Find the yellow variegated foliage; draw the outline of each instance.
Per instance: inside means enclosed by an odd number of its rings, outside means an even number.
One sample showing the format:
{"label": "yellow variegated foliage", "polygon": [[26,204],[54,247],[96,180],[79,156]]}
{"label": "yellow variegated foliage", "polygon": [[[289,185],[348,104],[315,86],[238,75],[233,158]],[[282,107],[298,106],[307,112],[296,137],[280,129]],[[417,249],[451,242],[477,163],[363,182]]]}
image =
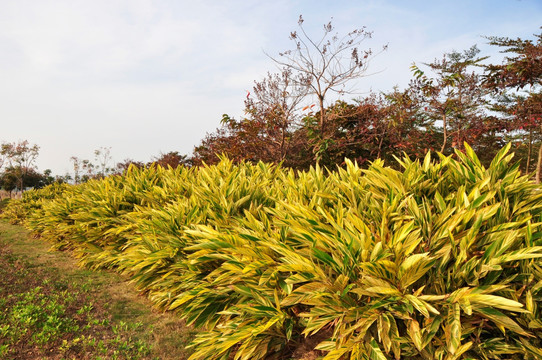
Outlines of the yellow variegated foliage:
{"label": "yellow variegated foliage", "polygon": [[542,359],[542,322],[540,309],[542,298],[542,189],[522,176],[505,147],[486,170],[468,144],[465,151],[448,157],[427,155],[422,162],[397,158],[403,170],[397,171],[376,160],[367,170],[347,161],[344,169],[329,171],[317,167],[298,173],[263,163],[234,165],[224,158],[218,165],[191,169],[131,168],[124,174],[78,185],[28,192],[20,202],[11,202],[4,215],[21,222],[57,246],[71,248],[85,266],[113,268],[128,275],[161,309],[175,311],[201,330],[193,344],[194,352],[190,359],[288,359],[301,346],[317,341],[315,350],[324,359]]}

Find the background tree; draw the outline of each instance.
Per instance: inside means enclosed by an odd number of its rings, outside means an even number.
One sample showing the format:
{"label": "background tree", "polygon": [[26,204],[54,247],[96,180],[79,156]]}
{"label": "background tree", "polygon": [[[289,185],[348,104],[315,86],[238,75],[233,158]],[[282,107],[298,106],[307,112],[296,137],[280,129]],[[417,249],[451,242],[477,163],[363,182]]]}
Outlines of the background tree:
{"label": "background tree", "polygon": [[516,155],[520,158],[522,165],[526,173],[534,171],[537,163],[532,161],[533,157],[533,144],[542,142],[542,132],[540,131],[542,127],[542,93],[515,92],[504,92],[494,96],[494,102],[490,109],[498,114],[495,121],[502,123],[502,127],[507,130],[506,134],[505,141],[514,143],[515,151]]}
{"label": "background tree", "polygon": [[364,50],[359,47],[362,42],[372,36],[372,32],[367,31],[364,27],[356,29],[343,36],[335,33],[331,21],[324,26],[324,34],[318,39],[314,39],[307,34],[303,26],[304,19],[300,15],[298,23],[299,31],[291,31],[290,38],[295,44],[295,48],[280,53],[278,58],[271,57],[275,63],[291,72],[296,82],[296,86],[306,87],[309,93],[315,96],[319,111],[318,122],[318,131],[314,139],[315,143],[316,159],[320,158],[329,140],[329,134],[327,130],[327,120],[326,103],[329,93],[342,94],[353,92],[352,81],[366,75],[368,64],[373,55],[370,49]]}
{"label": "background tree", "polygon": [[80,174],[82,165],[81,161],[78,157],[74,156],[72,156],[71,158],[70,156],[70,161],[72,164],[74,172],[74,176],[73,179],[75,183],[75,184],[79,184],[81,180],[81,176]]}
{"label": "background tree", "polygon": [[8,153],[4,151],[4,147],[8,145],[4,143],[3,142],[0,146],[0,172],[6,163],[7,165],[8,157]]}
{"label": "background tree", "polygon": [[[440,132],[435,128],[432,120],[426,114],[424,108],[424,100],[422,95],[410,87],[400,91],[396,86],[392,91],[383,94],[385,101],[387,127],[393,129],[395,133],[394,137],[388,141],[390,145],[386,144],[386,147],[391,147],[391,156],[384,157],[393,162],[392,156],[400,156],[404,153],[411,157],[419,158],[424,157],[427,151],[434,151],[439,149],[440,145]],[[379,155],[384,151],[389,151],[387,148],[379,149]]]}
{"label": "background tree", "polygon": [[433,128],[440,128],[442,132],[442,139],[440,152],[450,152],[452,147],[462,147],[463,142],[473,143],[486,129],[482,128],[488,124],[483,121],[485,117],[484,110],[486,93],[481,85],[481,76],[471,68],[487,58],[478,58],[479,50],[475,45],[469,49],[461,53],[456,51],[444,54],[443,58],[425,65],[434,73],[434,77],[429,76],[414,64],[412,68],[415,78],[410,86],[421,93],[424,99],[423,107],[427,117],[433,120]]}
{"label": "background tree", "polygon": [[57,176],[53,176],[52,171],[51,169],[45,169],[42,175],[44,187],[45,186],[55,183],[53,182],[62,182],[62,177]]}
{"label": "background tree", "polygon": [[45,170],[43,174],[39,172],[34,169],[30,169],[27,173],[25,177],[25,182],[26,186],[36,189],[42,188],[54,182],[55,178],[51,176],[51,170]]}
{"label": "background tree", "polygon": [[[484,81],[486,87],[496,92],[501,91],[511,92],[528,89],[527,93],[519,97],[512,95],[516,103],[512,108],[511,112],[516,121],[514,130],[522,131],[527,127],[529,134],[529,142],[528,149],[532,148],[534,137],[542,133],[541,110],[540,112],[542,98],[540,89],[542,85],[542,33],[534,35],[534,40],[528,39],[512,39],[505,37],[488,37],[490,44],[502,48],[501,53],[508,54],[501,64],[492,64],[486,65],[486,71]],[[536,182],[540,183],[542,167],[542,142],[540,142],[535,177]],[[528,154],[528,161],[530,165],[531,150]],[[511,111],[503,110],[505,114]]]}
{"label": "background tree", "polygon": [[1,147],[0,154],[5,157],[10,167],[14,169],[13,172],[17,177],[17,187],[23,192],[25,187],[24,182],[25,177],[30,171],[34,169],[35,162],[39,154],[39,146],[35,144],[31,144],[26,140],[22,140],[22,141],[10,143],[3,143]]}
{"label": "background tree", "polygon": [[97,175],[101,177],[105,177],[114,170],[110,166],[112,160],[111,151],[111,147],[100,147],[94,151],[95,160],[97,165],[96,166]]}
{"label": "background tree", "polygon": [[154,157],[153,161],[148,164],[149,166],[154,165],[161,166],[165,168],[170,167],[175,168],[179,166],[190,166],[191,162],[189,158],[185,155],[181,155],[178,151],[171,151],[166,153],[161,153],[156,157]]}
{"label": "background tree", "polygon": [[486,65],[485,85],[491,88],[511,88],[522,89],[528,86],[533,87],[542,85],[542,33],[534,35],[535,40],[518,38],[514,39],[506,37],[487,37],[489,44],[503,48],[505,48],[499,52],[512,55],[505,57],[501,64],[492,64]]}
{"label": "background tree", "polygon": [[[30,168],[26,172],[24,176],[24,181],[25,187],[29,187],[37,189],[48,185],[55,182],[55,178],[51,176],[51,170],[46,170],[43,174],[38,172],[34,169]],[[11,198],[13,190],[14,190],[20,186],[21,168],[9,166],[5,170],[0,177],[0,187],[6,191],[8,191]]]}
{"label": "background tree", "polygon": [[134,166],[138,168],[143,168],[147,165],[145,163],[131,159],[126,159],[116,164],[114,174],[121,174],[125,172],[130,166]]}
{"label": "background tree", "polygon": [[10,198],[12,197],[12,193],[17,187],[18,182],[18,178],[16,174],[15,173],[15,169],[11,167],[9,167],[5,169],[5,170],[0,176],[0,187],[4,190],[8,192]]}
{"label": "background tree", "polygon": [[204,162],[208,164],[213,164],[219,162],[219,156],[223,154],[227,155],[233,162],[249,161],[256,162],[260,160],[265,161],[269,161],[273,158],[270,144],[265,135],[267,123],[261,119],[252,121],[248,119],[237,120],[224,114],[221,123],[221,127],[212,133],[208,133],[198,146],[195,147],[194,152],[193,161],[195,165],[200,165]]}
{"label": "background tree", "polygon": [[69,159],[72,163],[74,171],[74,176],[73,181],[74,179],[75,184],[80,184],[79,183],[88,181],[88,180],[96,177],[95,169],[96,167],[90,160],[86,159],[80,159],[79,157],[73,156]]}
{"label": "background tree", "polygon": [[269,74],[261,81],[256,81],[251,93],[249,92],[245,101],[245,118],[238,120],[225,114],[221,122],[222,126],[213,133],[207,134],[199,146],[195,147],[193,161],[196,165],[205,162],[209,164],[217,162],[220,154],[226,154],[234,161],[261,161],[277,163],[281,162],[288,167],[303,167],[306,160],[306,139],[302,127],[300,106],[307,93],[306,87],[300,86],[300,80],[293,78],[290,70],[284,69],[281,73]]}
{"label": "background tree", "polygon": [[87,159],[82,159],[76,156],[70,157],[70,162],[72,163],[74,175],[73,179],[76,184],[87,181],[93,178],[102,178],[113,173],[115,170],[111,165],[112,160],[111,151],[111,147],[101,147],[93,151],[94,155],[95,163]]}
{"label": "background tree", "polygon": [[81,167],[82,171],[81,182],[85,182],[91,179],[96,177],[97,173],[96,175],[95,169],[96,167],[90,160],[86,159],[82,159],[84,160],[81,160]]}
{"label": "background tree", "polygon": [[[378,158],[379,144],[382,145],[383,137],[386,136],[386,131],[384,107],[381,101],[382,99],[374,93],[355,103],[348,103],[340,100],[326,109],[328,113],[328,140],[325,144],[325,148],[320,154],[320,164],[332,168],[336,165],[342,165],[345,158],[356,160],[360,165]],[[319,112],[313,116],[307,117],[305,121],[310,137],[318,131]]]}
{"label": "background tree", "polygon": [[[394,156],[401,156],[404,152],[411,156],[420,157],[424,156],[426,152],[436,146],[436,137],[428,135],[430,131],[425,118],[419,110],[419,101],[411,90],[400,91],[396,88],[393,92],[377,94],[373,93],[352,103],[337,101],[332,107],[327,109],[329,118],[329,127],[333,130],[326,151],[327,158],[321,158],[321,163],[329,167],[343,164],[345,158],[356,160],[361,166],[380,158],[386,160],[390,164],[394,163]],[[315,119],[312,124],[316,123]]]}
{"label": "background tree", "polygon": [[261,81],[256,81],[253,90],[254,97],[249,93],[245,102],[245,112],[248,116],[248,120],[260,125],[261,130],[257,135],[265,140],[270,148],[268,156],[269,160],[276,163],[286,161],[290,158],[290,152],[293,146],[293,133],[301,127],[300,106],[307,94],[307,88],[303,85],[303,79],[299,77],[295,78],[292,74],[291,69],[284,69],[281,73],[269,74]]}

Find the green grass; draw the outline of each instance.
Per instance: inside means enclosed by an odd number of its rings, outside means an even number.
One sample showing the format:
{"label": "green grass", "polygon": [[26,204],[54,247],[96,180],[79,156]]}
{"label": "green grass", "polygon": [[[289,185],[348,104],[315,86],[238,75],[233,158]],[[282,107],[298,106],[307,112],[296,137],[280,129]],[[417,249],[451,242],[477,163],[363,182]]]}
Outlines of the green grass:
{"label": "green grass", "polygon": [[79,268],[75,260],[66,253],[58,252],[48,252],[48,245],[41,240],[32,238],[22,227],[10,225],[1,220],[0,225],[0,359],[186,359],[189,354],[184,348],[193,338],[193,331],[184,326],[183,322],[173,315],[154,311],[144,296],[140,295],[121,277],[113,273],[104,271],[91,271]]}

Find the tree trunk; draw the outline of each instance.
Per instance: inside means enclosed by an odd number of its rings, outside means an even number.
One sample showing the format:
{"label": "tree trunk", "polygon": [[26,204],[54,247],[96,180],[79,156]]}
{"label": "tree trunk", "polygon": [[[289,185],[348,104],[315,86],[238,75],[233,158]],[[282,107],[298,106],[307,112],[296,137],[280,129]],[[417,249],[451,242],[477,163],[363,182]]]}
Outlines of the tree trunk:
{"label": "tree trunk", "polygon": [[447,121],[446,116],[447,115],[443,114],[443,143],[440,152],[443,153],[445,149],[447,141]]}
{"label": "tree trunk", "polygon": [[542,144],[539,149],[538,159],[537,164],[535,180],[537,184],[540,184],[540,178],[542,163]]}
{"label": "tree trunk", "polygon": [[323,140],[325,137],[325,119],[324,99],[321,95],[317,98],[319,99],[320,115],[320,121],[319,119],[320,125],[319,123],[320,131],[320,140]]}
{"label": "tree trunk", "polygon": [[380,159],[381,157],[382,147],[384,138],[384,134],[382,134],[380,139],[378,147],[378,151],[377,158]]}
{"label": "tree trunk", "polygon": [[319,100],[320,114],[319,124],[320,130],[319,138],[316,147],[315,159],[317,163],[320,163],[321,155],[322,157],[322,146],[325,140],[325,120],[324,97],[320,95],[318,97]]}
{"label": "tree trunk", "polygon": [[285,150],[286,144],[286,131],[284,127],[281,130],[281,135],[280,154],[280,161],[284,161],[284,160],[286,156],[286,148]]}
{"label": "tree trunk", "polygon": [[525,172],[526,174],[529,173],[530,169],[530,162],[532,154],[532,140],[533,130],[531,127],[529,131],[528,150],[527,159]]}

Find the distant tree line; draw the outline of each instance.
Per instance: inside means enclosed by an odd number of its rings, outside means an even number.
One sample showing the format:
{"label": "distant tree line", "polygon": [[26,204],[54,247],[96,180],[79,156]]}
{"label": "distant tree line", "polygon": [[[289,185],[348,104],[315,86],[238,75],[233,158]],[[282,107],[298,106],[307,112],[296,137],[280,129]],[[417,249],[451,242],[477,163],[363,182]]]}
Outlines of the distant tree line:
{"label": "distant tree line", "polygon": [[182,155],[176,151],[172,151],[164,153],[160,153],[158,156],[154,156],[149,162],[144,162],[131,159],[126,159],[118,163],[114,164],[112,159],[110,147],[101,147],[94,151],[94,162],[88,159],[84,159],[74,156],[70,158],[73,168],[73,177],[70,176],[70,180],[77,184],[88,181],[89,179],[100,178],[111,175],[121,174],[131,166],[139,168],[150,167],[155,166],[170,167],[174,168],[178,166],[190,166],[191,163],[187,155]]}
{"label": "distant tree line", "polygon": [[94,151],[94,160],[85,159],[74,156],[70,158],[74,173],[54,176],[49,168],[40,173],[36,167],[36,161],[39,155],[40,146],[31,144],[27,139],[15,142],[3,142],[0,146],[0,188],[11,195],[13,191],[23,191],[30,188],[39,189],[55,182],[69,182],[78,184],[89,180],[122,173],[131,166],[142,167],[160,166],[164,167],[191,166],[192,164],[188,156],[182,155],[176,151],[161,153],[150,161],[146,163],[129,159],[114,164],[111,154],[111,147],[100,147]]}

